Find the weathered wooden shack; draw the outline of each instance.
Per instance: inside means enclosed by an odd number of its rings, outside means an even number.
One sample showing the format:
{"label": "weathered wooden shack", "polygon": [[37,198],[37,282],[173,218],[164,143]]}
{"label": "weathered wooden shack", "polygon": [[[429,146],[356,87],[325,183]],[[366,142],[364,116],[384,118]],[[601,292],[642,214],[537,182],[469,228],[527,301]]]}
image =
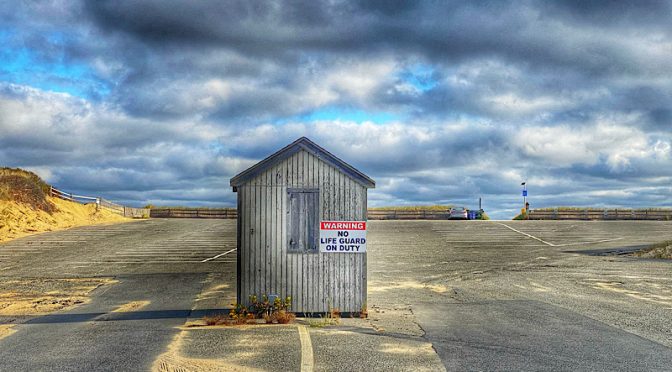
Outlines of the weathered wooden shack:
{"label": "weathered wooden shack", "polygon": [[367,189],[375,187],[375,182],[364,174],[306,138],[302,137],[231,179],[230,184],[237,195],[238,220],[237,281],[237,298],[239,303],[249,304],[249,295],[292,296],[292,311],[299,313],[325,313],[332,309],[338,309],[342,312],[357,313],[365,308],[367,295],[367,253],[320,251],[320,221],[367,221]]}

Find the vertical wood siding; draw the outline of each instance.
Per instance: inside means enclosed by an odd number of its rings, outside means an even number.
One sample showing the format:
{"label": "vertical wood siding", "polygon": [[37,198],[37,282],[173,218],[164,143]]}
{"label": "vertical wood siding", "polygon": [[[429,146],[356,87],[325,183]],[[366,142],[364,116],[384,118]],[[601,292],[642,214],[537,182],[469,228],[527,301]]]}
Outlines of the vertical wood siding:
{"label": "vertical wood siding", "polygon": [[365,253],[329,253],[313,252],[306,253],[288,252],[288,226],[289,210],[287,188],[319,188],[320,220],[366,220],[367,189],[343,173],[306,151],[300,151],[277,165],[266,170],[238,188],[240,229],[240,278],[239,301],[249,305],[249,295],[273,294],[292,297],[292,310],[296,312],[326,312],[335,307],[344,312],[359,312],[366,303],[367,274]]}

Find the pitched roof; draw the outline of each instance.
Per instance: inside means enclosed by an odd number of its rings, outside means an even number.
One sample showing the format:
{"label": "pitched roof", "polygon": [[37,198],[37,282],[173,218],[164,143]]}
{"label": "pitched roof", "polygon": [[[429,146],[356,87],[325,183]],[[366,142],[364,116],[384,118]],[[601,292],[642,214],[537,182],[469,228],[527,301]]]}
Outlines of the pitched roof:
{"label": "pitched roof", "polygon": [[243,184],[260,173],[270,168],[303,149],[329,164],[335,167],[359,183],[368,188],[375,188],[375,181],[329,152],[305,137],[301,137],[295,141],[230,179],[230,185],[234,188]]}

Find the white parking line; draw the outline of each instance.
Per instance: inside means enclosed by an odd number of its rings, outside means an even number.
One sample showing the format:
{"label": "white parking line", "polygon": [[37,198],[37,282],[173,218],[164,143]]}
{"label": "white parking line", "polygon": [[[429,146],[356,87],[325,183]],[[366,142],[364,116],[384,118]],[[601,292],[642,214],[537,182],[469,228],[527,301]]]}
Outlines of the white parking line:
{"label": "white parking line", "polygon": [[[74,262],[70,262],[70,264],[98,265],[100,264],[109,265],[113,265],[124,264],[122,265],[131,264],[138,264],[142,265],[147,264],[175,264],[184,263],[188,264],[193,263],[204,263],[199,260],[150,260],[132,261],[128,260],[124,261],[115,261],[88,261]],[[219,261],[216,263],[235,263],[235,260],[228,260],[226,261]]]}
{"label": "white parking line", "polygon": [[215,256],[210,258],[205,259],[202,261],[200,262],[208,262],[208,261],[216,259],[225,255],[232,252],[238,250],[235,248],[228,251]]}
{"label": "white parking line", "polygon": [[299,325],[297,326],[300,338],[301,348],[301,372],[312,372],[314,368],[314,362],[312,344],[309,333],[307,329],[304,325]]}
{"label": "white parking line", "polygon": [[539,238],[526,233],[518,230],[507,225],[503,223],[497,223],[513,231],[531,238],[541,242],[547,245],[552,246],[556,246],[555,244],[548,242],[545,241]]}
{"label": "white parking line", "polygon": [[539,238],[511,227],[503,223],[497,223],[511,230],[531,238],[550,246],[557,247],[588,244],[594,244],[608,242],[615,241],[623,239],[623,237],[619,237],[615,238],[605,239],[594,241],[574,242],[570,243],[556,244],[545,241]]}
{"label": "white parking line", "polygon": [[206,252],[199,252],[195,254],[176,253],[163,253],[159,252],[155,253],[136,253],[122,252],[120,253],[115,253],[115,256],[107,256],[110,258],[115,258],[113,259],[128,257],[136,257],[140,258],[147,257],[157,257],[166,258],[168,257],[197,258],[203,257],[208,259],[210,255]]}
{"label": "white parking line", "polygon": [[604,239],[596,241],[582,242],[569,243],[554,245],[557,246],[557,247],[575,245],[588,244],[592,244],[608,242],[615,241],[623,239],[623,237],[617,237],[619,238],[605,239]]}

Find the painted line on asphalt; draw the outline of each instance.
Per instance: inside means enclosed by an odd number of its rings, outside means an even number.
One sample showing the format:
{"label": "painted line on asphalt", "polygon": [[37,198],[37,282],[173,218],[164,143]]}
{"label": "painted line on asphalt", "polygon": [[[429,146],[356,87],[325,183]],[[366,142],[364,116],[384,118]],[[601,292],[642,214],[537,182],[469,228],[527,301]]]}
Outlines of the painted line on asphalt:
{"label": "painted line on asphalt", "polygon": [[156,253],[152,254],[138,253],[137,254],[133,253],[115,253],[115,256],[107,256],[112,257],[116,259],[122,259],[126,257],[140,258],[149,257],[160,257],[161,259],[166,258],[186,258],[197,259],[201,260],[205,258],[209,258],[210,255],[205,252],[199,254],[189,255],[185,255],[184,252],[179,253],[174,253],[166,254]]}
{"label": "painted line on asphalt", "polygon": [[543,240],[539,238],[534,236],[518,230],[507,225],[503,223],[497,223],[513,231],[526,236],[530,238],[534,239],[543,243],[550,246],[558,246],[554,244]]}
{"label": "painted line on asphalt", "polygon": [[[144,250],[140,249],[136,250],[127,250],[114,252],[115,255],[132,254],[158,255],[169,254],[184,254],[186,250],[184,247],[180,249],[160,250]],[[192,250],[186,252],[196,252],[210,258],[211,254],[212,255],[220,253],[222,251],[221,248],[217,249],[210,249],[206,250],[200,249],[196,249],[189,247]]]}
{"label": "painted line on asphalt", "polygon": [[617,237],[619,238],[605,239],[595,241],[581,242],[572,243],[568,243],[556,245],[554,245],[558,247],[574,245],[591,244],[601,243],[615,241],[623,239],[623,237]]}
{"label": "painted line on asphalt", "polygon": [[[204,263],[199,260],[159,260],[149,261],[145,260],[139,261],[120,261],[114,260],[112,261],[93,261],[71,262],[67,264],[93,265],[102,264],[108,265],[123,264],[138,264],[142,265],[147,264],[178,264],[183,263],[187,264]],[[228,260],[226,261],[217,261],[217,263],[235,263],[235,260]]]}
{"label": "painted line on asphalt", "polygon": [[300,339],[301,347],[301,372],[312,372],[314,368],[314,361],[312,344],[309,333],[305,325],[297,325],[298,330]]}
{"label": "painted line on asphalt", "polygon": [[201,262],[207,262],[216,259],[225,255],[232,252],[238,250],[235,248],[220,254],[213,257],[202,260]]}

